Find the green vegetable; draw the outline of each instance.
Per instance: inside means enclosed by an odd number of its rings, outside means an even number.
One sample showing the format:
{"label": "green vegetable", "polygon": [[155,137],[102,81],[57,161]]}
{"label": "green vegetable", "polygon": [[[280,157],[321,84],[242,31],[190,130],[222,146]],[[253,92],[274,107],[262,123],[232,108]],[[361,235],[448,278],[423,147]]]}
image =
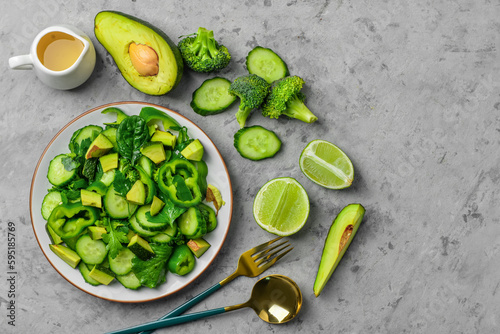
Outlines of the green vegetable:
{"label": "green vegetable", "polygon": [[259,126],[254,126],[250,127],[245,127],[234,134],[234,145],[236,149],[242,157],[252,160],[260,160],[272,157],[280,150],[282,142],[276,134],[272,131]]}
{"label": "green vegetable", "polygon": [[158,194],[160,198],[164,203],[162,210],[156,215],[153,217],[149,211],[145,215],[148,221],[155,223],[167,222],[172,226],[177,218],[183,214],[187,209],[187,208],[176,205],[169,199],[169,197],[164,195],[163,193]]}
{"label": "green vegetable", "polygon": [[231,106],[236,99],[236,97],[229,93],[230,81],[221,77],[216,77],[205,80],[198,89],[195,90],[192,95],[192,100],[190,105],[195,112],[203,116],[213,115],[221,113]]}
{"label": "green vegetable", "polygon": [[193,254],[187,245],[180,245],[175,248],[173,252],[168,261],[168,267],[169,271],[175,274],[182,276],[186,275],[191,272],[194,268],[195,263],[195,259]]}
{"label": "green vegetable", "polygon": [[150,244],[155,254],[155,256],[148,260],[144,261],[138,258],[134,258],[133,261],[132,270],[139,280],[140,280],[141,284],[150,288],[154,288],[166,281],[167,266],[167,262],[172,252],[172,248],[165,244]]}
{"label": "green vegetable", "polygon": [[55,186],[63,186],[67,184],[73,180],[77,176],[77,172],[76,168],[72,168],[73,164],[72,163],[70,167],[66,167],[69,165],[66,159],[70,158],[70,162],[74,160],[66,154],[60,154],[55,157],[51,160],[49,165],[47,177],[49,182]]}
{"label": "green vegetable", "polygon": [[84,263],[89,264],[99,264],[103,262],[106,257],[108,252],[105,243],[101,240],[94,240],[87,234],[85,234],[80,237],[76,243],[75,247],[76,251],[81,258]]}
{"label": "green vegetable", "polygon": [[207,232],[207,222],[204,218],[198,206],[194,207],[191,207],[183,214],[179,217],[178,222],[178,226],[180,233],[186,236],[187,239],[196,239],[204,236]]}
{"label": "green vegetable", "polygon": [[202,199],[204,199],[206,195],[208,186],[207,179],[208,171],[208,167],[205,161],[201,160],[199,161],[193,162],[198,172],[198,185],[202,194]]}
{"label": "green vegetable", "polygon": [[48,224],[53,230],[57,234],[62,238],[70,238],[76,236],[88,226],[92,225],[99,217],[99,209],[92,207],[86,207],[81,204],[81,202],[75,202],[77,203],[62,204],[54,208],[48,220]]}
{"label": "green vegetable", "polygon": [[177,159],[163,164],[160,168],[158,174],[158,186],[161,192],[168,196],[174,204],[184,207],[188,207],[196,205],[201,202],[202,196],[198,182],[198,173],[194,165],[189,161],[181,159]]}
{"label": "green vegetable", "polygon": [[282,115],[298,119],[304,122],[309,123],[315,122],[318,118],[310,111],[304,103],[305,96],[301,91],[304,81],[303,79],[297,76],[288,76],[273,83],[270,92],[265,101],[262,107],[262,115],[272,118],[278,118]]}
{"label": "green vegetable", "polygon": [[112,123],[103,123],[107,125],[115,126],[119,125],[122,121],[128,117],[121,109],[114,107],[110,107],[105,109],[101,112],[102,114],[115,113],[117,114],[117,121]]}
{"label": "green vegetable", "polygon": [[83,166],[82,175],[90,181],[93,181],[95,178],[97,170],[97,166],[99,163],[99,159],[97,158],[89,158],[91,159],[86,159],[84,164]]}
{"label": "green vegetable", "polygon": [[140,112],[139,116],[145,120],[148,124],[152,121],[157,120],[161,121],[164,128],[166,130],[173,127],[180,127],[180,125],[175,119],[164,112],[153,107],[143,107]]}
{"label": "green vegetable", "polygon": [[123,120],[120,124],[117,131],[117,137],[118,153],[129,161],[133,166],[141,155],[140,149],[145,142],[149,139],[149,130],[147,126],[147,122],[139,116],[133,115]]}
{"label": "green vegetable", "polygon": [[83,156],[88,149],[92,141],[103,131],[102,127],[95,125],[88,125],[74,132],[71,138],[69,143],[69,147],[70,151],[78,156]]}
{"label": "green vegetable", "polygon": [[128,243],[127,232],[128,234],[128,228],[124,227],[120,222],[115,220],[111,221],[108,219],[104,219],[104,222],[107,233],[102,235],[102,240],[106,243],[106,247],[109,253],[109,257],[113,259],[115,258],[123,247],[122,243]]}
{"label": "green vegetable", "polygon": [[185,63],[188,67],[197,72],[211,72],[223,69],[230,63],[231,56],[227,48],[216,41],[214,37],[213,31],[200,27],[195,35],[196,36],[187,36],[178,43],[178,47]]}
{"label": "green vegetable", "polygon": [[250,51],[246,59],[246,65],[248,70],[250,74],[255,74],[263,78],[270,84],[275,81],[279,79],[283,78],[289,75],[289,71],[286,63],[282,60],[280,56],[270,49],[258,46]]}
{"label": "green vegetable", "polygon": [[264,101],[265,97],[267,96],[270,85],[266,81],[266,80],[254,74],[247,75],[236,78],[230,86],[229,93],[240,98],[240,103],[238,111],[236,114],[236,118],[241,128],[245,126],[246,121],[252,110],[259,108]]}

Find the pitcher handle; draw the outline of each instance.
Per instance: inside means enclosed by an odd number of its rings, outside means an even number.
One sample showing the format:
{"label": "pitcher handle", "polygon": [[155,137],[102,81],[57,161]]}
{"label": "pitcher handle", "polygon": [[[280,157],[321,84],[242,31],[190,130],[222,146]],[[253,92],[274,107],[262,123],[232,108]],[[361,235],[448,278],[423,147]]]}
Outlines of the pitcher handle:
{"label": "pitcher handle", "polygon": [[22,70],[28,70],[33,68],[33,61],[31,55],[20,55],[22,56],[17,56],[9,58],[9,65],[11,69]]}

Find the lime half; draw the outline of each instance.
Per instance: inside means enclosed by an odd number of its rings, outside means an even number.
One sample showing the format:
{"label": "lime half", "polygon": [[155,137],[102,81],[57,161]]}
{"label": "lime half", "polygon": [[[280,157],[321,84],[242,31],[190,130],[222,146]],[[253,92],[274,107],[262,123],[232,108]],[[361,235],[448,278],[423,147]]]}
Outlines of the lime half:
{"label": "lime half", "polygon": [[310,209],[309,198],[304,188],[295,179],[288,177],[283,177],[270,180],[259,190],[254,201],[253,210],[254,217],[258,225],[265,230],[271,233],[281,236],[286,236],[291,235],[297,232],[303,227],[307,220]]}
{"label": "lime half", "polygon": [[310,180],[326,188],[333,189],[341,189],[349,187],[353,183],[354,171],[352,163],[346,154],[339,148],[330,142],[323,140],[313,140],[303,150],[300,157],[299,164],[302,171]]}

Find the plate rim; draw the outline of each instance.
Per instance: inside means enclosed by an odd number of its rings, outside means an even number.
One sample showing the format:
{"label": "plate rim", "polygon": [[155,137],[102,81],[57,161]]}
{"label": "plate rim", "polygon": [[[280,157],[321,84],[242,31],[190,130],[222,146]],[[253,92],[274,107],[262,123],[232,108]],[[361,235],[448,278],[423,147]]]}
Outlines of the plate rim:
{"label": "plate rim", "polygon": [[[230,175],[226,163],[217,147],[210,137],[195,123],[183,115],[167,107],[148,102],[134,101],[122,101],[118,102],[112,102],[95,107],[80,114],[72,119],[58,131],[45,147],[39,158],[33,173],[30,188],[29,207],[32,229],[40,249],[49,263],[56,271],[61,276],[67,281],[75,287],[84,292],[95,297],[105,300],[122,303],[141,303],[154,301],[175,294],[193,283],[210,267],[219,254],[224,244],[228,234],[232,220],[233,208],[233,190]],[[162,295],[156,297],[139,300],[119,300],[112,298],[102,296],[83,289],[63,274],[52,262],[42,246],[35,228],[33,209],[33,195],[35,179],[38,174],[39,168],[47,152],[51,147],[53,143],[68,127],[80,119],[98,110],[124,104],[130,104],[143,105],[166,110],[175,114],[193,125],[206,136],[213,146],[221,161],[224,167],[225,173],[229,182],[230,206],[228,225],[221,241],[220,247],[216,251],[214,256],[203,270],[199,274],[192,278],[188,284]]]}

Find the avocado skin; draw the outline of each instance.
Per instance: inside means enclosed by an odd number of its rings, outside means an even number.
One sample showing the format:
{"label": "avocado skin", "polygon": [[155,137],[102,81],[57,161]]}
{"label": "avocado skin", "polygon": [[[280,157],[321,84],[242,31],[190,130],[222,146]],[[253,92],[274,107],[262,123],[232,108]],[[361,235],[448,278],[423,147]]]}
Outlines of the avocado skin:
{"label": "avocado skin", "polygon": [[[95,17],[94,22],[94,28],[97,24],[97,20],[99,16],[106,15],[117,15],[136,22],[152,30],[157,34],[167,43],[171,50],[175,58],[177,66],[177,74],[176,79],[171,88],[165,92],[161,91],[158,93],[145,92],[141,89],[135,86],[133,81],[132,82],[122,75],[131,86],[149,95],[163,95],[176,88],[180,81],[182,77],[184,65],[182,57],[180,52],[176,44],[162,31],[156,27],[145,21],[131,15],[118,11],[107,10],[99,12]],[[106,44],[99,38],[98,34],[94,34],[100,43],[104,46]],[[116,63],[115,55],[111,55]]]}

